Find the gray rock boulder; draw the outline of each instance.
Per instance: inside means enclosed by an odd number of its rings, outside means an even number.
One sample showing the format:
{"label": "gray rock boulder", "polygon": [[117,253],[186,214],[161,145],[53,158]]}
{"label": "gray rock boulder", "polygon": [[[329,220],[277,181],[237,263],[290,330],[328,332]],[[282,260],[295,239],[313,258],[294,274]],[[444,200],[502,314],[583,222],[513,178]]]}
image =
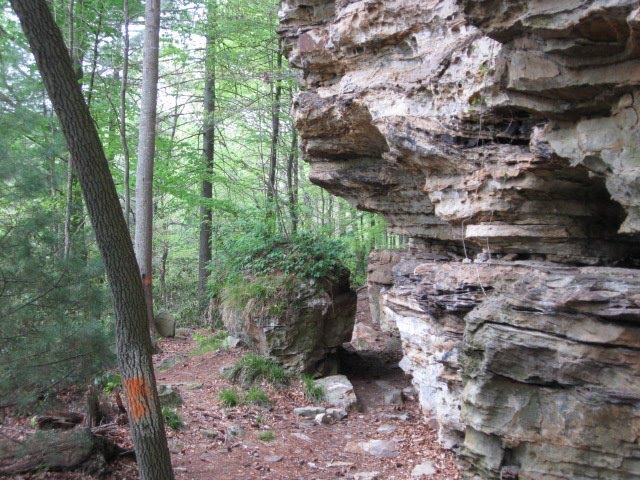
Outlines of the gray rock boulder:
{"label": "gray rock boulder", "polygon": [[314,2],[284,0],[280,18],[283,41],[291,65],[302,70],[300,94],[295,99],[293,113],[312,181],[363,210],[383,215],[391,232],[409,239],[403,252],[374,252],[369,273],[371,305],[376,324],[398,333],[403,347],[402,369],[411,374],[424,412],[439,429],[440,442],[461,452],[465,478],[595,479],[620,480],[640,478],[638,431],[640,412],[640,361],[637,354],[640,335],[640,150],[640,47],[640,9],[636,0],[527,1],[523,0],[425,0]]}
{"label": "gray rock boulder", "polygon": [[298,416],[310,418],[314,418],[316,415],[326,413],[326,409],[324,407],[310,406],[300,407],[294,408],[294,414]]}
{"label": "gray rock boulder", "polygon": [[183,404],[183,400],[181,396],[178,392],[172,385],[165,384],[161,384],[157,386],[158,390],[158,394],[160,401],[163,406],[172,407],[178,407]]}
{"label": "gray rock boulder", "polygon": [[434,465],[433,462],[426,460],[412,469],[411,476],[412,479],[426,479],[437,473],[437,470]]}
{"label": "gray rock boulder", "polygon": [[348,271],[344,270],[338,281],[297,281],[293,284],[282,283],[283,287],[278,293],[269,298],[258,301],[252,300],[238,304],[227,294],[224,298],[222,308],[222,319],[228,331],[236,337],[245,339],[262,354],[275,358],[287,370],[293,372],[321,372],[331,364],[326,359],[343,343],[350,340],[353,329],[357,300],[355,292],[350,289]]}
{"label": "gray rock boulder", "polygon": [[343,375],[334,375],[315,380],[314,384],[322,388],[324,393],[324,401],[340,409],[347,411],[357,409],[358,405],[358,401],[353,386],[347,377]]}
{"label": "gray rock boulder", "polygon": [[176,324],[175,319],[172,315],[167,312],[160,312],[154,319],[154,324],[155,328],[159,335],[163,337],[174,337],[176,332]]}
{"label": "gray rock boulder", "polygon": [[362,442],[360,445],[364,453],[375,457],[392,458],[399,456],[400,452],[397,442],[393,440],[371,440],[366,442]]}

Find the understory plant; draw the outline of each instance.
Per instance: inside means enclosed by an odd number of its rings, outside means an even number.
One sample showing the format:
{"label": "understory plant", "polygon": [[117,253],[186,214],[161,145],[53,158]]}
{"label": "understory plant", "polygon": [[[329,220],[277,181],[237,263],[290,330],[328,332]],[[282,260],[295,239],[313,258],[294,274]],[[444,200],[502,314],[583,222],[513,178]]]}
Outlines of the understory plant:
{"label": "understory plant", "polygon": [[323,387],[320,385],[316,385],[313,376],[306,374],[302,374],[301,380],[304,386],[304,393],[305,397],[311,401],[316,404],[321,403],[325,398],[325,393]]}
{"label": "understory plant", "polygon": [[228,335],[227,332],[222,330],[210,336],[203,335],[198,332],[194,333],[193,337],[197,345],[196,349],[192,352],[194,355],[198,355],[213,351],[217,351],[226,347],[225,341]]}
{"label": "understory plant", "polygon": [[245,403],[259,406],[264,407],[268,407],[271,402],[267,394],[262,389],[255,387],[251,387],[247,393],[244,399]]}
{"label": "understory plant", "polygon": [[256,387],[252,387],[244,394],[234,388],[227,388],[219,392],[218,398],[222,406],[228,408],[235,407],[240,405],[249,404],[261,407],[270,407],[271,401],[265,391]]}
{"label": "understory plant", "polygon": [[211,293],[215,297],[221,295],[235,299],[237,305],[249,298],[262,298],[270,296],[276,289],[280,290],[288,284],[295,284],[301,281],[318,281],[322,280],[335,281],[346,274],[340,256],[343,246],[337,241],[317,233],[298,233],[287,236],[273,233],[268,229],[256,228],[251,235],[231,235],[223,239],[218,251],[218,260],[212,273]]}
{"label": "understory plant", "polygon": [[162,406],[162,414],[164,418],[165,424],[170,428],[176,431],[180,430],[184,425],[183,421],[181,417],[175,408],[173,408],[166,406]]}
{"label": "understory plant", "polygon": [[262,431],[257,433],[257,438],[260,440],[264,442],[269,442],[275,440],[275,433],[271,430],[265,430],[267,431]]}
{"label": "understory plant", "polygon": [[275,386],[283,386],[288,384],[289,378],[281,365],[271,358],[253,353],[250,353],[243,356],[227,371],[226,375],[230,380],[239,382],[245,385],[251,385],[259,381],[264,381]]}
{"label": "understory plant", "polygon": [[230,388],[228,389],[224,389],[218,393],[218,397],[223,407],[234,407],[240,405],[242,402],[240,393],[234,388]]}

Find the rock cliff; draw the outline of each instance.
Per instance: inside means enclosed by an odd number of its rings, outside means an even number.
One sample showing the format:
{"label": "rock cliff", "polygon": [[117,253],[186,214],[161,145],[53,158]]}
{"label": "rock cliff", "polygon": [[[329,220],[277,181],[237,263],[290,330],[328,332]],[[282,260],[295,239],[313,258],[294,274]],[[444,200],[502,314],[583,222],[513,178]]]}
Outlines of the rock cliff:
{"label": "rock cliff", "polygon": [[640,257],[640,9],[636,1],[608,0],[503,1],[499,0],[285,0],[281,12],[281,30],[290,63],[300,69],[301,92],[293,104],[305,158],[312,164],[311,180],[362,209],[383,214],[393,232],[411,237],[412,249],[383,257],[384,271],[371,279],[372,307],[387,330],[398,332],[404,344],[403,367],[414,376],[425,412],[439,421],[441,441],[459,450],[468,478],[586,478],[627,479],[640,477],[640,273],[637,269]]}

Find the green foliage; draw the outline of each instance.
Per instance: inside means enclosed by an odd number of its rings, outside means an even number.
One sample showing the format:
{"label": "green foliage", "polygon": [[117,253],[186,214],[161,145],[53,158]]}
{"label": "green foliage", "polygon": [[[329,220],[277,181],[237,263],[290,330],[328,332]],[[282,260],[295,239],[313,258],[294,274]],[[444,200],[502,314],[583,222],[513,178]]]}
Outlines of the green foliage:
{"label": "green foliage", "polygon": [[58,389],[73,384],[87,384],[97,375],[114,365],[115,361],[111,319],[107,314],[110,302],[102,264],[97,253],[84,211],[77,183],[71,183],[69,253],[64,255],[63,228],[67,194],[67,177],[68,155],[58,123],[45,96],[37,70],[28,53],[28,47],[14,16],[5,4],[0,9],[0,159],[0,317],[2,325],[0,336],[0,404],[14,404],[26,410],[43,407],[50,400],[55,400]]}
{"label": "green foliage", "polygon": [[166,406],[162,406],[162,414],[164,418],[165,424],[170,428],[176,431],[180,430],[184,425],[183,421],[181,417],[175,408],[173,408]]}
{"label": "green foliage", "polygon": [[267,394],[262,389],[255,387],[251,387],[247,393],[244,399],[245,403],[253,404],[264,407],[268,407],[271,402]]}
{"label": "green foliage", "polygon": [[219,392],[218,398],[222,406],[228,408],[246,404],[251,404],[263,407],[268,407],[271,402],[267,394],[262,389],[255,387],[250,387],[245,396],[235,388],[227,388]]}
{"label": "green foliage", "polygon": [[197,332],[193,336],[194,339],[198,347],[192,352],[194,355],[198,355],[213,351],[216,351],[227,347],[226,346],[225,341],[228,335],[226,331],[221,331],[213,335],[209,336],[203,335]]}
{"label": "green foliage", "polygon": [[319,385],[315,385],[314,379],[311,375],[305,374],[301,378],[302,382],[304,386],[304,393],[305,397],[311,401],[316,404],[321,403],[325,398],[325,393],[323,388]]}
{"label": "green foliage", "polygon": [[[278,69],[277,6],[274,2],[232,0],[208,3],[206,8],[185,9],[181,2],[172,2],[163,21],[160,99],[154,192],[154,263],[158,268],[154,291],[155,310],[170,310],[181,327],[201,322],[197,291],[199,208],[204,205],[214,210],[210,294],[219,303],[223,290],[230,301],[274,316],[286,313],[296,282],[335,280],[347,265],[354,285],[365,281],[367,253],[376,246],[387,246],[399,240],[385,234],[385,222],[371,214],[359,212],[306,181],[309,167],[300,161],[298,149],[292,145],[292,120],[288,114],[295,91],[294,76],[285,63]],[[0,404],[38,402],[52,397],[62,385],[87,382],[115,364],[110,298],[104,274],[77,184],[71,186],[72,225],[71,254],[65,259],[62,252],[67,190],[68,152],[19,25],[8,4],[0,7],[0,272],[0,317],[4,326],[0,339]],[[75,31],[74,45],[83,55],[83,86],[120,195],[124,198],[124,150],[117,130],[122,120],[118,103],[122,66],[122,8],[108,1],[87,1],[75,10],[74,29],[70,29],[68,2],[50,1],[63,32]],[[132,28],[129,83],[125,104],[127,134],[131,156],[130,174],[135,172],[141,56],[140,37]],[[204,62],[215,64],[215,118],[203,119],[201,105]],[[216,126],[214,174],[206,173],[202,160],[201,129],[204,120],[212,120]],[[277,163],[275,195],[268,201],[265,165],[273,141]],[[274,141],[270,132],[277,86],[282,88],[279,102],[280,136]],[[292,180],[297,201],[290,205],[286,167],[289,158],[297,159]],[[221,347],[215,335],[197,340],[201,352]],[[211,181],[215,198],[203,200],[198,193],[202,180]],[[201,48],[194,48],[193,35],[211,38],[205,60]],[[136,22],[143,10],[142,1],[129,1],[131,19]]]}
{"label": "green foliage", "polygon": [[327,282],[338,281],[345,276],[346,272],[339,257],[340,247],[338,242],[307,233],[294,235],[289,238],[266,234],[257,236],[241,235],[228,238],[228,245],[219,265],[220,271],[214,273],[213,278],[217,280],[213,286],[213,292],[218,295],[221,301],[235,310],[249,314],[267,317],[280,316],[286,313],[288,309],[295,308],[295,296],[300,282]]}
{"label": "green foliage", "polygon": [[285,312],[290,305],[290,296],[295,290],[295,277],[285,276],[267,275],[269,276],[247,278],[235,276],[229,277],[221,296],[224,303],[239,311],[250,312],[257,315],[280,315]]}
{"label": "green foliage", "polygon": [[236,389],[232,388],[230,389],[225,389],[219,392],[218,398],[221,403],[223,407],[234,407],[239,405],[243,402],[240,394]]}
{"label": "green foliage", "polygon": [[262,431],[257,433],[257,438],[262,441],[265,442],[270,442],[274,440],[275,440],[275,433],[271,430],[265,430],[267,431]]}
{"label": "green foliage", "polygon": [[[77,239],[73,244],[75,251],[67,260],[58,258],[59,237],[56,233],[59,217],[49,207],[41,204],[47,193],[31,188],[29,197],[23,196],[16,198],[11,209],[20,210],[20,219],[2,206],[0,198],[0,315],[3,325],[0,341],[0,404],[13,403],[26,407],[54,398],[57,388],[76,383],[86,384],[94,377],[115,364],[111,319],[105,313],[109,303],[102,265],[98,258]],[[18,177],[6,181],[15,187],[27,179]],[[17,192],[9,187],[9,195]],[[0,185],[6,179],[0,178]]]}
{"label": "green foliage", "polygon": [[301,279],[311,279],[316,280],[335,277],[341,267],[341,260],[339,254],[341,247],[340,242],[312,233],[300,233],[287,237],[280,235],[268,235],[265,231],[263,235],[251,236],[239,236],[232,239],[228,246],[228,259],[230,270],[254,276],[285,275],[291,275]]}
{"label": "green foliage", "polygon": [[108,372],[104,374],[99,376],[94,379],[94,385],[101,389],[105,394],[110,394],[117,388],[122,387],[122,379],[120,375],[112,372]]}
{"label": "green foliage", "polygon": [[240,358],[227,372],[227,377],[234,381],[239,381],[245,385],[250,385],[262,380],[275,386],[283,386],[288,384],[289,379],[282,367],[273,359],[253,353],[249,353]]}

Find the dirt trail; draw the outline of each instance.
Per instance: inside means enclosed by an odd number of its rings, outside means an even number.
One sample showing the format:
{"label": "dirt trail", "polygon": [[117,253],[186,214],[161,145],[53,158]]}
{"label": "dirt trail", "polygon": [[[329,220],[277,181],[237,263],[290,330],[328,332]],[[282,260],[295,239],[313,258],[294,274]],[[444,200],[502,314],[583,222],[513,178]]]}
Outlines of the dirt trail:
{"label": "dirt trail", "polygon": [[[358,344],[365,349],[362,360],[352,348],[347,359],[351,364],[347,372],[360,403],[360,409],[351,413],[343,420],[321,425],[294,415],[293,408],[310,405],[299,380],[293,380],[288,388],[278,389],[262,384],[271,401],[269,409],[253,405],[228,408],[221,407],[218,395],[225,388],[239,387],[225,378],[221,371],[235,362],[249,350],[243,348],[223,349],[198,355],[193,354],[197,346],[193,338],[196,332],[159,342],[163,353],[154,357],[158,383],[172,386],[182,396],[183,404],[177,410],[185,425],[179,430],[167,429],[170,449],[177,480],[319,480],[341,478],[375,478],[383,480],[400,480],[414,478],[438,480],[455,480],[461,477],[452,452],[444,450],[437,444],[435,432],[424,423],[416,401],[406,401],[401,405],[387,405],[384,401],[385,391],[409,386],[409,379],[397,368],[389,368],[388,356],[381,364],[375,364],[377,352],[385,350],[388,339],[370,323],[366,304],[361,300],[358,311]],[[353,447],[370,440],[393,440],[397,443],[399,455],[389,458],[372,456]],[[3,417],[1,433],[21,441],[34,433],[28,418]],[[111,480],[133,480],[138,478],[135,462],[130,459],[120,459],[110,465],[110,473],[102,477]],[[132,447],[127,425],[113,422],[105,427],[103,433],[123,447]],[[42,472],[37,474],[16,476],[21,479],[61,479],[87,480],[91,478],[87,474]],[[72,410],[83,412],[82,392],[69,392],[64,404]],[[426,461],[431,463],[432,473],[421,477],[411,477],[414,467]],[[162,371],[158,365],[168,359],[180,359],[171,367]],[[378,476],[356,476],[365,472],[378,472]],[[273,439],[264,438],[265,432],[273,432]],[[199,335],[212,335],[199,330]]]}
{"label": "dirt trail", "polygon": [[[310,404],[303,396],[303,387],[295,380],[288,389],[278,390],[263,385],[273,403],[270,410],[254,406],[222,408],[218,400],[218,392],[233,385],[221,375],[221,369],[232,364],[246,351],[236,348],[192,357],[157,375],[159,383],[176,385],[185,402],[180,411],[185,424],[182,430],[168,434],[177,479],[213,479],[266,479],[275,480],[352,478],[355,473],[378,471],[381,479],[409,479],[413,468],[427,458],[438,471],[425,478],[453,480],[460,477],[451,454],[437,445],[435,432],[420,421],[420,414],[417,402],[406,402],[401,406],[384,404],[385,385],[403,388],[410,384],[399,369],[384,371],[376,377],[351,378],[363,411],[351,413],[347,418],[328,425],[317,425],[294,415],[293,408]],[[350,453],[347,445],[374,439],[396,440],[401,454],[395,458],[380,458],[362,453]],[[164,356],[188,353],[195,346],[190,339],[163,340]],[[275,437],[272,441],[259,441],[258,434],[271,430]],[[243,431],[238,437],[230,435],[239,428]],[[217,438],[207,437],[215,431]]]}

